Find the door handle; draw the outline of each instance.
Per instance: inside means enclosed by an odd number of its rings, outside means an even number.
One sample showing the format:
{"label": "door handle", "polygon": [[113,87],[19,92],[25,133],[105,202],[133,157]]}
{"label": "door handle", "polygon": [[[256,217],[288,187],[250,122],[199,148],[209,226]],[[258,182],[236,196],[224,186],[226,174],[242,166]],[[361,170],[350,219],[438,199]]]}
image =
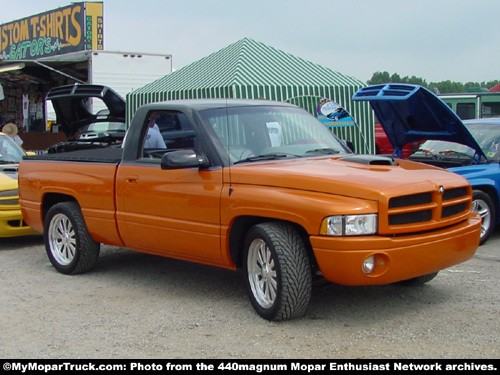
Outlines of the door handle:
{"label": "door handle", "polygon": [[139,178],[135,175],[130,175],[132,176],[127,176],[126,178],[126,182],[131,184],[135,184],[137,183]]}

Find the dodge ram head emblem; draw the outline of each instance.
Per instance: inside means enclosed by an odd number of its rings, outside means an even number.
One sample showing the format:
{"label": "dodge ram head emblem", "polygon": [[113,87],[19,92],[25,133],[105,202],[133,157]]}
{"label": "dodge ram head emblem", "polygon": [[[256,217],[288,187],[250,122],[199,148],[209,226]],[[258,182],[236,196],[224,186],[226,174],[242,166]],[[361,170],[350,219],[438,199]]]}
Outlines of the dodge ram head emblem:
{"label": "dodge ram head emblem", "polygon": [[439,186],[439,193],[442,194],[444,193],[444,187],[443,186]]}

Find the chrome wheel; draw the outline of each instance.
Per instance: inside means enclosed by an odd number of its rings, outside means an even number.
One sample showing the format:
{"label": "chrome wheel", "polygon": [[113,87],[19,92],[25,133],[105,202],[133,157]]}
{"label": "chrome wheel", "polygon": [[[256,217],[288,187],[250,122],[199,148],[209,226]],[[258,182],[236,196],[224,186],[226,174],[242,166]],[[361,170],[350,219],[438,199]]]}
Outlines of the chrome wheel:
{"label": "chrome wheel", "polygon": [[248,277],[249,283],[253,294],[258,304],[264,308],[270,308],[275,303],[278,287],[278,282],[277,273],[275,268],[275,264],[271,250],[263,240],[258,238],[251,243],[248,252],[247,263]]}
{"label": "chrome wheel", "polygon": [[76,274],[86,272],[93,268],[97,261],[100,250],[100,243],[96,242],[89,233],[78,203],[74,202],[60,202],[51,207],[46,214],[44,221],[44,241],[47,254],[52,264],[57,271],[66,274]]}
{"label": "chrome wheel", "polygon": [[72,262],[76,253],[76,237],[74,228],[69,218],[63,214],[57,214],[51,220],[48,232],[48,240],[51,252],[57,262],[61,265],[66,266]]}
{"label": "chrome wheel", "polygon": [[494,229],[496,221],[496,208],[494,203],[490,196],[484,191],[477,189],[473,191],[473,200],[472,202],[471,211],[479,214],[481,218],[480,245],[484,244],[488,239],[492,233]]}
{"label": "chrome wheel", "polygon": [[481,217],[481,239],[483,239],[488,233],[490,229],[491,223],[491,211],[490,207],[484,200],[480,199],[475,199],[472,204],[472,211],[478,213]]}

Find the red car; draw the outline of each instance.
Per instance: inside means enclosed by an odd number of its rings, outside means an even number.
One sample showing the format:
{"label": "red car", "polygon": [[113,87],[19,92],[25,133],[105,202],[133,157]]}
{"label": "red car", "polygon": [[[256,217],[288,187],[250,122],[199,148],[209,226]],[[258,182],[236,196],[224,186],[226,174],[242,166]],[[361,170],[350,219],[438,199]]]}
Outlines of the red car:
{"label": "red car", "polygon": [[[377,154],[392,155],[394,151],[394,149],[387,136],[381,124],[377,122],[375,124],[375,132],[376,152]],[[417,141],[408,143],[403,147],[401,157],[406,158],[413,154],[413,153],[417,151],[420,145],[424,141]]]}

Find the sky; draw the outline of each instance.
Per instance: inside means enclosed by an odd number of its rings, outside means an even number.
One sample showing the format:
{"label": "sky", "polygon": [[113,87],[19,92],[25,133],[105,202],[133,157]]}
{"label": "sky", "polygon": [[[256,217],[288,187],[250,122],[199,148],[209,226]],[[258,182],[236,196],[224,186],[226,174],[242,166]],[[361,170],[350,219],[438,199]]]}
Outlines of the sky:
{"label": "sky", "polygon": [[[500,0],[257,0],[104,0],[104,49],[110,51],[171,54],[174,69],[179,69],[246,37],[253,39],[315,63],[367,82],[375,72],[397,73],[401,76],[416,76],[430,82],[450,81],[463,82],[486,82],[500,79]],[[70,0],[0,0],[0,24],[26,17],[71,4]]]}

